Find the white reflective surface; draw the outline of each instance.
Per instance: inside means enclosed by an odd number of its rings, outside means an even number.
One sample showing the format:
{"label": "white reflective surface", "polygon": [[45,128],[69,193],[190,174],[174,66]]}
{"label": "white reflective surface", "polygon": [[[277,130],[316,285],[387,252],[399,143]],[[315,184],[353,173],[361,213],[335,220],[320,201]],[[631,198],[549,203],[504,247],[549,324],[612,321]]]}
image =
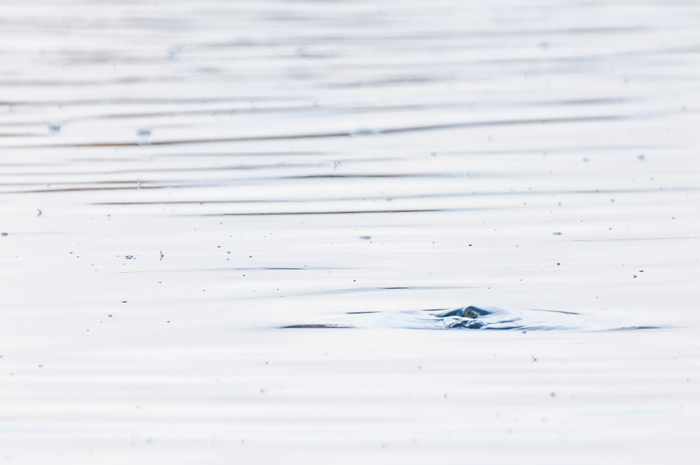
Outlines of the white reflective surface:
{"label": "white reflective surface", "polygon": [[[12,463],[198,463],[549,464],[696,463],[700,397],[699,229],[700,9],[696,3],[511,1],[259,2],[212,0],[159,2],[13,1],[0,6],[0,385],[0,459]],[[346,321],[348,312],[411,312],[470,305],[577,312],[588,321],[624,321],[624,326],[664,326],[644,331],[422,331],[392,328],[332,329],[279,329],[283,326]]]}

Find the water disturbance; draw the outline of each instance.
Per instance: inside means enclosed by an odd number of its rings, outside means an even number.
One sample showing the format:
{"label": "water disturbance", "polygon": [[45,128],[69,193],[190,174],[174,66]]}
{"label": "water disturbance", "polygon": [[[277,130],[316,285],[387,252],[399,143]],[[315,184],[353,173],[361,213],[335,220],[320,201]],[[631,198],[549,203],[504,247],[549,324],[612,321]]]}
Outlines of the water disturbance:
{"label": "water disturbance", "polygon": [[448,310],[401,311],[387,312],[350,312],[337,323],[288,325],[282,329],[299,328],[355,328],[359,327],[408,329],[459,330],[506,330],[529,331],[593,331],[659,329],[653,326],[621,326],[626,318],[622,317],[605,319],[598,319],[587,317],[578,313],[552,310],[508,310],[492,307],[469,306]]}

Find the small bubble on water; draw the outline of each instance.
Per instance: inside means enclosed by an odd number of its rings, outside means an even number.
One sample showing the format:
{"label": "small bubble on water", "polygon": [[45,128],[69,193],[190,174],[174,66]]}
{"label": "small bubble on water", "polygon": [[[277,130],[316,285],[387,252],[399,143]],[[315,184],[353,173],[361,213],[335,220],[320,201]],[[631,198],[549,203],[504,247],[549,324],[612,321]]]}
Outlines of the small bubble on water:
{"label": "small bubble on water", "polygon": [[138,137],[137,144],[140,145],[150,145],[150,137],[152,133],[151,129],[147,128],[141,128],[137,129],[136,134]]}
{"label": "small bubble on water", "polygon": [[167,55],[168,60],[173,61],[174,61],[178,60],[182,51],[182,46],[178,45],[169,48]]}

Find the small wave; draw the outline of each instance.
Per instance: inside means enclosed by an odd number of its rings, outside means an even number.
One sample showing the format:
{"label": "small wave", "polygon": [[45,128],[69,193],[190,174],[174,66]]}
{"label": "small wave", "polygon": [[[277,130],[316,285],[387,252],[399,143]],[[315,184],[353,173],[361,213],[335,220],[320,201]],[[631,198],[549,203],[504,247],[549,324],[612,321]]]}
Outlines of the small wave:
{"label": "small wave", "polygon": [[286,326],[283,328],[391,328],[449,330],[499,330],[544,331],[558,330],[593,331],[656,329],[658,326],[624,326],[625,317],[609,318],[603,319],[590,317],[577,313],[552,310],[509,310],[493,307],[466,306],[454,309],[382,312],[355,312],[347,314],[340,320],[326,324],[302,324]]}

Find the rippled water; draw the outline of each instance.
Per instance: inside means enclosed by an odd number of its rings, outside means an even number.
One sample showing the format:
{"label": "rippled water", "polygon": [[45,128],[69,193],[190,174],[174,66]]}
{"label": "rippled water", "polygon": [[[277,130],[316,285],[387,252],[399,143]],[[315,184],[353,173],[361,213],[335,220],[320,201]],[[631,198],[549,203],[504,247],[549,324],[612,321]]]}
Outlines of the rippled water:
{"label": "rippled water", "polygon": [[[544,464],[697,463],[700,411],[699,259],[700,4],[659,2],[295,1],[50,2],[4,1],[0,20],[0,345],[0,461],[19,463],[423,463]],[[497,325],[519,317],[514,331],[417,331],[410,328],[444,327],[447,310],[471,307],[491,313],[458,317]]]}
{"label": "rippled water", "polygon": [[439,310],[376,312],[350,312],[335,323],[312,323],[284,326],[283,329],[317,328],[322,329],[355,328],[359,327],[380,328],[450,330],[481,330],[530,331],[611,331],[661,329],[653,326],[624,326],[625,318],[601,319],[591,319],[577,313],[548,310],[522,310],[502,309],[494,307],[482,307],[468,306],[455,309]]}

